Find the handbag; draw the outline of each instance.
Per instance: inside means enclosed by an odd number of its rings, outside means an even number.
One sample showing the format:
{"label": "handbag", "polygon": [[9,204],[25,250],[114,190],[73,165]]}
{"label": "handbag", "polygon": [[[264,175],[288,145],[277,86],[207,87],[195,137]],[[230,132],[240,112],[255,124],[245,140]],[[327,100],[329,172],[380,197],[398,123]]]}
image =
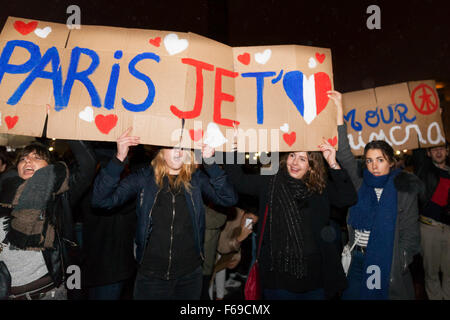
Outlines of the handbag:
{"label": "handbag", "polygon": [[346,244],[343,249],[341,256],[341,261],[345,275],[347,275],[351,262],[352,257],[351,253],[353,250],[356,244],[359,239],[360,235],[358,234],[352,246],[350,247],[349,243]]}
{"label": "handbag", "polygon": [[255,261],[252,266],[249,273],[245,284],[244,293],[245,300],[257,300],[261,299],[262,293],[260,282],[259,267],[258,260],[260,252],[262,241],[268,210],[268,206],[266,206],[263,223],[259,239],[257,252]]}

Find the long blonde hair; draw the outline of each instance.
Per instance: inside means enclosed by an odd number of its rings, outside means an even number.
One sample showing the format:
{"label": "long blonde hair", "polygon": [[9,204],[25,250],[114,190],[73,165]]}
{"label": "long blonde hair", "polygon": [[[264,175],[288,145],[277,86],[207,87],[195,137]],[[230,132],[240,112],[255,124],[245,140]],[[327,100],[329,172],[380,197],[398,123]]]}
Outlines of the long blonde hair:
{"label": "long blonde hair", "polygon": [[194,162],[194,154],[192,151],[184,150],[185,153],[187,153],[188,161],[184,162],[179,173],[174,180],[169,173],[169,169],[166,164],[163,153],[163,149],[162,148],[151,162],[153,168],[156,183],[162,190],[163,186],[164,177],[167,176],[169,180],[170,187],[178,189],[182,184],[189,193],[191,188],[191,183],[190,183],[192,176],[196,169],[196,166]]}

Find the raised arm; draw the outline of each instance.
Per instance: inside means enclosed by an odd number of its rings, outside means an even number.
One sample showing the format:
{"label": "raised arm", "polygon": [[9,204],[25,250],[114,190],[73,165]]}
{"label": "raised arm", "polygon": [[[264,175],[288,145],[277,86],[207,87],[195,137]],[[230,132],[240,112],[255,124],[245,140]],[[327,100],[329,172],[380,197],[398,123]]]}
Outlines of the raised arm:
{"label": "raised arm", "polygon": [[93,207],[97,207],[109,209],[121,205],[131,198],[137,196],[139,189],[139,177],[135,174],[131,174],[120,182],[120,176],[124,168],[124,162],[127,156],[130,146],[135,146],[139,144],[139,137],[128,136],[132,128],[128,128],[117,140],[117,153],[115,157],[113,157],[106,167],[102,169],[95,180],[92,198],[92,203]]}
{"label": "raised arm", "polygon": [[322,144],[319,147],[320,150],[331,169],[329,170],[329,174],[330,178],[328,182],[327,187],[331,204],[339,208],[354,205],[357,201],[357,194],[354,186],[350,178],[345,169],[342,169],[339,165],[336,160],[336,150],[329,142],[324,139]]}
{"label": "raised arm", "polygon": [[268,181],[270,176],[264,176],[256,174],[245,174],[242,168],[242,165],[237,163],[239,159],[244,159],[243,154],[239,154],[235,151],[233,154],[233,159],[232,163],[226,163],[224,168],[231,182],[236,189],[238,193],[246,194],[253,196],[259,196],[262,189]]}
{"label": "raised arm", "polygon": [[233,186],[227,178],[225,171],[220,168],[213,160],[213,156],[215,152],[214,148],[203,144],[202,149],[202,156],[204,160],[204,168],[207,175],[203,174],[200,175],[200,180],[202,195],[215,204],[227,207],[235,205],[239,199]]}
{"label": "raised arm", "polygon": [[342,96],[339,92],[335,91],[328,91],[328,95],[334,102],[337,108],[337,116],[338,138],[338,150],[336,155],[337,159],[342,167],[346,170],[352,181],[356,189],[358,189],[362,181],[362,177],[359,176],[359,168],[357,160],[352,153],[350,147],[347,134],[347,128],[343,117]]}

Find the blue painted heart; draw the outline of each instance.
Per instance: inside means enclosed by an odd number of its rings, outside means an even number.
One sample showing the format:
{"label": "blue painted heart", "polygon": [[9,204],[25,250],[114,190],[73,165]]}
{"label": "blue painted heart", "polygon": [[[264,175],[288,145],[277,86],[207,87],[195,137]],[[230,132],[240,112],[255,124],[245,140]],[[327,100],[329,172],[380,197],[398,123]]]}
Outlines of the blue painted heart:
{"label": "blue painted heart", "polygon": [[286,73],[283,79],[283,86],[286,93],[304,119],[307,124],[310,124],[325,108],[328,103],[329,99],[327,91],[331,90],[331,82],[328,74],[321,72],[316,73],[307,78],[301,71],[291,71]]}

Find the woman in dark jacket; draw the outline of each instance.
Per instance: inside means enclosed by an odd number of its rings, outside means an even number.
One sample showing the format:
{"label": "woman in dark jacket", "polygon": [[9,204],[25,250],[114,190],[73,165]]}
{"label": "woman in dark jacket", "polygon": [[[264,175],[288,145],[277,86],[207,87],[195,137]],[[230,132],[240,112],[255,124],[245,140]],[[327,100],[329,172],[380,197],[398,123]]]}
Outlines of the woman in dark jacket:
{"label": "woman in dark jacket", "polygon": [[[139,137],[129,137],[130,127],[117,141],[117,154],[95,179],[92,203],[94,207],[111,208],[120,205],[133,198],[137,199],[136,259],[138,263],[138,271],[135,283],[134,299],[200,299],[202,283],[202,275],[203,245],[205,225],[205,215],[202,196],[216,204],[224,206],[233,206],[237,201],[237,196],[232,186],[227,181],[225,174],[216,164],[204,165],[207,175],[200,170],[196,170],[192,151],[187,151],[175,148],[162,148],[149,165],[128,176],[121,181],[120,177],[129,148],[139,144]],[[205,146],[202,152],[203,158],[213,157],[214,149]]]}
{"label": "woman in dark jacket", "polygon": [[49,151],[44,145],[32,143],[18,153],[17,169],[1,181],[0,190],[0,239],[0,261],[4,261],[4,265],[8,269],[11,279],[11,287],[9,293],[9,299],[66,299],[66,291],[64,281],[66,277],[67,268],[71,263],[67,248],[74,245],[74,239],[71,209],[92,182],[95,172],[96,159],[90,149],[83,141],[67,141],[77,163],[69,170],[64,162],[53,162]]}
{"label": "woman in dark jacket", "polygon": [[349,210],[348,218],[349,240],[350,245],[356,244],[352,252],[352,261],[347,275],[349,286],[344,293],[342,299],[384,300],[389,299],[414,299],[414,291],[412,278],[408,266],[420,249],[420,238],[418,216],[418,196],[423,190],[421,181],[414,175],[395,168],[394,152],[391,146],[384,141],[372,141],[365,146],[364,153],[364,167],[362,174],[357,162],[350,149],[346,127],[344,123],[341,96],[340,92],[332,91],[328,93],[338,108],[337,118],[339,141],[337,157],[340,164],[348,171],[354,185],[358,192],[358,203]]}
{"label": "woman in dark jacket", "polygon": [[[281,159],[279,172],[273,176],[265,175],[246,175],[238,164],[225,165],[226,170],[238,192],[259,197],[259,219],[258,234],[260,234],[266,209],[268,213],[259,260],[264,299],[287,299],[292,300],[333,298],[346,287],[345,277],[340,260],[335,230],[330,224],[330,205],[341,207],[356,203],[356,193],[346,172],[340,168],[335,159],[336,150],[325,141],[320,147],[321,152],[291,152]],[[328,180],[323,157],[331,167]]]}

